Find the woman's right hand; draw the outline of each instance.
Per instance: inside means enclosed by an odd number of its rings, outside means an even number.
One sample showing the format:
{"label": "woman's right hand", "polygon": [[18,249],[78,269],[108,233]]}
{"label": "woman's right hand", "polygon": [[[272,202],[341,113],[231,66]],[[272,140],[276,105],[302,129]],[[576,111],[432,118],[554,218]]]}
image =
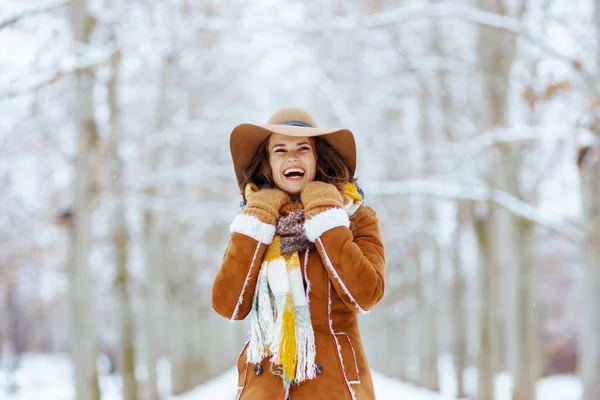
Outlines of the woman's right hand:
{"label": "woman's right hand", "polygon": [[254,216],[264,223],[275,225],[280,215],[280,209],[286,204],[291,202],[289,195],[277,188],[271,189],[262,189],[255,191],[247,187],[245,195],[247,203],[242,212],[244,214]]}

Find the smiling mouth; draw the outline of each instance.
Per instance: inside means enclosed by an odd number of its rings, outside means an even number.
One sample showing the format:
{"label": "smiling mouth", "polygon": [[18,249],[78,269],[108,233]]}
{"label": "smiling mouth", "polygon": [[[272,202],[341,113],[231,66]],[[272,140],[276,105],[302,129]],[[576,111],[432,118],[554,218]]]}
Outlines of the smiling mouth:
{"label": "smiling mouth", "polygon": [[285,170],[284,170],[283,174],[286,178],[291,179],[298,179],[302,178],[305,174],[305,170],[301,168],[289,168]]}

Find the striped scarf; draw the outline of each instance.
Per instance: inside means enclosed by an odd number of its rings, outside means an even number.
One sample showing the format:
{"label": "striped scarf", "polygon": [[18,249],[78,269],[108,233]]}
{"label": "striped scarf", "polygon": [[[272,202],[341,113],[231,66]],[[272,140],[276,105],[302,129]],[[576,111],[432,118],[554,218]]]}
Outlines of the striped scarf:
{"label": "striped scarf", "polygon": [[[281,366],[281,375],[284,387],[288,390],[292,384],[298,384],[316,376],[315,360],[316,352],[313,328],[311,322],[308,298],[304,288],[299,252],[314,246],[306,237],[304,230],[304,211],[301,203],[291,203],[283,206],[276,228],[276,234],[264,254],[253,299],[250,338],[247,354],[248,362],[259,363],[268,355],[273,366]],[[341,192],[344,199],[346,211],[350,217],[362,203],[362,197],[356,185],[348,183]],[[250,183],[245,189],[248,194],[259,189]]]}

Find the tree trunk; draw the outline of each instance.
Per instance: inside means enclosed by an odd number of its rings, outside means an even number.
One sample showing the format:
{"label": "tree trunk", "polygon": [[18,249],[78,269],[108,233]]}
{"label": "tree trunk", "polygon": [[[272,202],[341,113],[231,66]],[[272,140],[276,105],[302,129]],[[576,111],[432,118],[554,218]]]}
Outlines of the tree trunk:
{"label": "tree trunk", "polygon": [[600,398],[600,353],[600,287],[600,160],[596,157],[591,157],[589,164],[584,166],[581,172],[582,186],[583,216],[585,235],[582,251],[582,301],[579,369],[583,385],[583,400],[594,400]]}
{"label": "tree trunk", "polygon": [[183,271],[185,267],[181,262],[182,257],[177,254],[176,246],[180,241],[182,228],[181,223],[175,222],[171,229],[169,237],[165,236],[165,241],[169,243],[169,256],[168,264],[173,266],[169,269],[168,279],[168,294],[166,300],[166,306],[168,311],[169,325],[175,331],[180,333],[177,335],[172,335],[167,339],[169,343],[169,359],[171,367],[171,395],[178,395],[188,390],[187,383],[187,376],[188,370],[187,359],[189,351],[187,340],[187,323],[185,314],[182,283],[184,282]]}
{"label": "tree trunk", "polygon": [[71,343],[75,377],[75,390],[77,399],[88,400],[99,400],[100,396],[96,367],[97,345],[93,320],[92,293],[92,286],[88,259],[92,243],[91,232],[91,197],[93,177],[92,168],[86,155],[77,155],[74,160],[75,166],[75,202],[73,224],[70,230],[69,297],[71,333],[70,341]]}
{"label": "tree trunk", "polygon": [[[19,365],[19,330],[21,323],[21,314],[17,302],[17,280],[13,271],[8,271],[9,276],[4,285],[5,293],[4,310],[2,318],[5,332],[6,342],[0,342],[0,360],[6,368],[6,389],[7,393],[14,393],[19,389],[16,377],[16,373]],[[10,261],[6,264],[10,267],[15,268]],[[4,355],[4,360],[1,359]]]}
{"label": "tree trunk", "polygon": [[[487,210],[474,210],[474,224],[477,241],[479,259],[477,301],[478,329],[477,338],[478,344],[477,367],[477,393],[476,400],[494,400],[494,379],[491,330],[492,320],[491,284],[492,274],[490,261],[493,256],[493,233],[495,214],[492,210],[491,204],[481,204],[474,204],[475,208],[482,207]],[[486,215],[477,215],[481,213]]]}
{"label": "tree trunk", "polygon": [[[521,247],[514,244],[503,232],[514,232],[516,220],[507,210],[493,206],[488,220],[489,232],[494,234],[488,239],[491,250],[487,273],[492,274],[490,278],[491,304],[491,339],[490,350],[492,354],[493,365],[491,373],[494,374],[506,368],[508,362],[505,341],[502,335],[506,322],[502,319],[508,311],[506,307],[504,283],[508,269],[519,264]],[[482,66],[482,86],[483,104],[487,113],[487,129],[498,132],[498,128],[506,127],[506,102],[509,77],[515,57],[517,35],[500,29],[480,25],[478,35],[478,57]],[[488,179],[488,185],[518,195],[515,190],[518,186],[518,174],[522,165],[514,162],[519,160],[514,158],[510,146],[497,146],[498,161],[492,165],[492,171]],[[478,0],[478,5],[481,10],[502,15],[508,14],[503,0]],[[524,5],[519,11],[518,19],[526,11]]]}
{"label": "tree trunk", "polygon": [[[162,274],[161,255],[164,251],[165,244],[161,240],[158,225],[158,215],[149,204],[144,204],[144,230],[146,277],[146,295],[147,299],[145,313],[146,335],[146,361],[148,372],[148,400],[155,400],[159,398],[157,371],[157,365],[162,345],[162,338],[164,322],[165,283]],[[164,58],[159,79],[158,95],[156,111],[156,131],[159,135],[168,125],[171,116],[168,98],[169,78],[174,59],[167,54]],[[148,163],[148,170],[150,174],[156,172],[162,156],[159,147],[151,147]],[[147,202],[151,201],[158,194],[158,187],[153,183],[149,183],[144,192]]]}
{"label": "tree trunk", "polygon": [[[175,210],[171,218],[173,222],[169,234],[165,238],[164,242],[169,244],[167,264],[172,266],[167,277],[169,290],[167,301],[171,322],[170,326],[175,328],[179,335],[172,335],[169,339],[172,383],[172,394],[176,395],[186,392],[198,384],[201,377],[197,372],[198,365],[203,363],[206,356],[197,358],[194,349],[194,340],[201,339],[202,332],[195,331],[196,321],[200,315],[195,299],[196,287],[193,277],[197,276],[197,272],[193,270],[193,262],[190,257],[180,245],[184,242],[188,228],[186,223],[181,221]],[[180,167],[186,165],[187,147],[181,146],[173,150],[173,167]],[[175,195],[185,196],[186,189],[184,181],[174,186]]]}
{"label": "tree trunk", "polygon": [[[94,114],[93,88],[95,80],[93,72],[89,68],[76,71],[75,80],[75,98],[74,113],[76,120],[77,152],[74,158],[74,202],[72,223],[70,227],[69,282],[70,330],[75,379],[75,397],[79,400],[99,400],[100,396],[96,365],[97,347],[95,327],[93,322],[92,287],[89,259],[92,244],[91,215],[96,194],[95,185],[95,174],[92,157],[97,149],[98,137]],[[92,24],[87,12],[87,0],[72,0],[71,5],[71,23],[75,41],[88,45]]]}
{"label": "tree trunk", "polygon": [[466,328],[467,324],[466,311],[464,302],[465,294],[465,281],[462,268],[461,245],[464,231],[467,224],[468,207],[469,203],[463,200],[457,202],[457,229],[455,235],[454,243],[452,247],[452,279],[453,333],[453,349],[455,380],[457,389],[456,394],[457,399],[466,397],[464,382],[464,375],[467,362],[467,333]]}
{"label": "tree trunk", "polygon": [[513,283],[515,291],[514,312],[515,316],[514,335],[515,354],[516,358],[513,373],[513,400],[524,400],[535,399],[535,385],[538,375],[534,350],[535,342],[532,337],[534,316],[537,311],[534,306],[535,300],[532,289],[533,282],[532,278],[534,261],[533,242],[533,223],[520,218],[517,231],[513,233],[515,241],[519,243],[521,247],[519,262],[516,266],[518,275]]}
{"label": "tree trunk", "polygon": [[123,383],[122,390],[123,400],[138,400],[138,389],[135,374],[136,359],[135,354],[135,326],[130,295],[130,276],[127,265],[128,259],[129,232],[125,218],[125,206],[124,171],[123,161],[118,152],[121,141],[121,132],[119,120],[120,114],[118,103],[118,82],[121,56],[118,51],[112,59],[113,75],[108,84],[108,102],[110,113],[110,120],[111,176],[109,180],[113,185],[115,208],[113,218],[113,241],[116,271],[115,278],[115,286],[119,300],[120,322],[120,346],[119,367]]}
{"label": "tree trunk", "polygon": [[[581,284],[582,298],[582,309],[581,318],[579,368],[583,386],[583,400],[594,400],[600,398],[600,347],[600,286],[600,153],[598,149],[598,141],[600,141],[600,120],[596,118],[593,130],[596,141],[595,145],[590,148],[580,164],[582,199],[582,219],[585,234],[582,249],[582,280]],[[600,0],[595,0],[595,8],[596,42],[600,39]],[[600,46],[596,48],[596,74],[600,75]]]}
{"label": "tree trunk", "polygon": [[[421,250],[421,270],[428,275],[427,279],[420,278],[423,286],[421,300],[423,308],[421,315],[421,338],[420,375],[423,386],[432,391],[440,391],[439,379],[438,360],[439,355],[438,344],[438,307],[439,285],[440,258],[440,250],[435,238],[430,238],[427,248]],[[429,251],[428,257],[423,260],[423,255],[424,251]],[[424,270],[425,265],[429,266]]]}
{"label": "tree trunk", "polygon": [[[156,217],[151,209],[144,209],[144,239],[145,251],[146,279],[145,294],[147,298],[145,310],[145,328],[146,366],[148,374],[148,378],[146,392],[149,400],[157,400],[159,397],[157,373],[157,367],[160,350],[160,331],[162,312],[162,290],[159,257],[159,252],[162,246],[158,237],[158,231]],[[146,190],[146,194],[153,194],[153,188]]]}
{"label": "tree trunk", "polygon": [[[436,230],[426,228],[435,224],[437,219],[437,204],[434,198],[426,198],[421,204],[424,222],[422,228],[424,240],[420,246],[419,260],[419,268],[421,272],[420,287],[420,300],[421,310],[419,318],[421,322],[419,363],[420,367],[420,381],[423,386],[434,391],[439,391],[439,382],[438,359],[439,355],[438,342],[438,298],[439,276],[441,257]],[[421,162],[419,163],[420,173],[424,176],[434,172],[431,167],[434,161],[431,155],[436,143],[433,136],[433,128],[430,121],[431,101],[430,89],[426,81],[422,81],[421,87],[420,108]]]}

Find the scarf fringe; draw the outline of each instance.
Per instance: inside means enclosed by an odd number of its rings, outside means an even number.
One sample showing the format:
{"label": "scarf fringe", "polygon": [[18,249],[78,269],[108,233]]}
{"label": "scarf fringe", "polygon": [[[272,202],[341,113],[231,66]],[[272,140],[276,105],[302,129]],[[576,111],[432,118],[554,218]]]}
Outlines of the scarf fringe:
{"label": "scarf fringe", "polygon": [[296,369],[296,365],[298,358],[296,344],[296,331],[294,305],[291,292],[287,292],[285,300],[285,304],[283,312],[281,330],[280,328],[281,335],[277,355],[278,361],[283,367],[283,377],[284,381],[290,381],[294,380]]}
{"label": "scarf fringe", "polygon": [[252,363],[259,363],[265,357],[272,354],[271,350],[274,339],[273,335],[275,331],[276,322],[274,316],[274,311],[271,306],[271,301],[268,287],[267,272],[267,268],[260,270],[256,291],[257,295],[253,296],[253,304],[252,309],[257,311],[252,313],[250,336],[250,343],[248,347],[248,361]]}
{"label": "scarf fringe", "polygon": [[310,316],[308,306],[298,307],[296,311],[296,317],[298,329],[296,331],[296,340],[298,348],[298,358],[296,370],[296,376],[295,383],[299,383],[306,380],[315,378],[316,374],[315,360],[316,354],[316,349],[313,329],[310,320]]}

